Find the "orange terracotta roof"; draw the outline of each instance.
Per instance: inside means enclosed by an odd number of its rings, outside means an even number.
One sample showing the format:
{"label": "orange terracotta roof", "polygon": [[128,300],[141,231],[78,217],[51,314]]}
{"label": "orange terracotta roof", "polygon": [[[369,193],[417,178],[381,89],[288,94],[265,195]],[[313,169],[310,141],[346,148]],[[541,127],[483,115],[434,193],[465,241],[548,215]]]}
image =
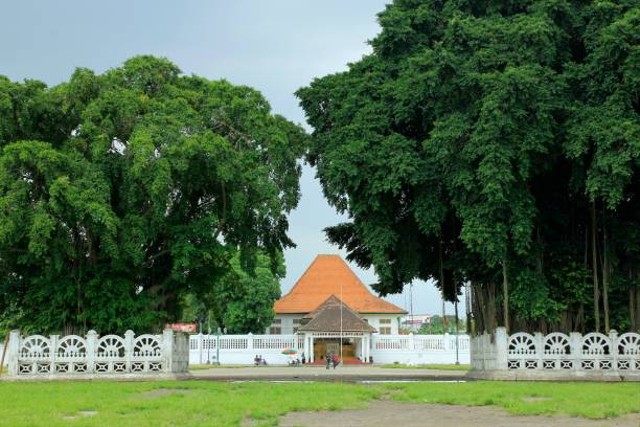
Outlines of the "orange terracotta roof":
{"label": "orange terracotta roof", "polygon": [[276,314],[306,314],[315,310],[332,295],[339,298],[352,309],[359,313],[382,313],[407,314],[405,310],[372,294],[343,260],[338,255],[318,255],[312,263],[290,291],[275,303],[274,307]]}

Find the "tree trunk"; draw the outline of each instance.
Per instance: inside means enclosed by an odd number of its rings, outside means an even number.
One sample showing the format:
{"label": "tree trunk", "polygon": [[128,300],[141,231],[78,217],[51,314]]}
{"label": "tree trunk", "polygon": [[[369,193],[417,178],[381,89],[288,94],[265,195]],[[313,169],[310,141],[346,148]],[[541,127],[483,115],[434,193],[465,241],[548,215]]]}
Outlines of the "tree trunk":
{"label": "tree trunk", "polygon": [[608,244],[605,212],[603,207],[603,218],[602,222],[603,232],[603,248],[602,277],[602,291],[603,307],[605,327],[605,333],[608,334],[610,330],[609,308],[608,299],[608,291],[610,275],[610,266],[608,254]]}
{"label": "tree trunk", "polygon": [[472,309],[474,313],[475,327],[475,335],[479,335],[486,331],[485,324],[485,314],[483,310],[482,292],[480,284],[472,284],[472,297],[471,302],[473,306]]}
{"label": "tree trunk", "polygon": [[596,214],[595,201],[591,203],[591,229],[592,263],[593,281],[594,309],[595,331],[600,333],[600,329],[599,292],[599,287],[597,263],[597,240],[596,235],[597,231],[596,220]]}
{"label": "tree trunk", "polygon": [[509,303],[508,280],[508,269],[506,256],[502,264],[503,264],[503,318],[504,326],[507,332],[507,334],[510,333],[509,316]]}
{"label": "tree trunk", "polygon": [[635,294],[634,289],[629,289],[629,301],[630,323],[630,330],[634,332],[637,328],[635,314],[636,314],[635,301]]}
{"label": "tree trunk", "polygon": [[446,332],[448,324],[446,316],[445,299],[446,299],[445,294],[445,282],[443,262],[442,239],[442,235],[440,235],[439,244],[439,268],[440,282],[442,298],[442,318],[444,331]]}
{"label": "tree trunk", "polygon": [[471,314],[473,309],[472,306],[472,298],[473,298],[472,294],[473,292],[471,284],[465,284],[465,300],[466,322],[466,330],[469,335],[476,335],[475,331],[472,324],[472,318]]}

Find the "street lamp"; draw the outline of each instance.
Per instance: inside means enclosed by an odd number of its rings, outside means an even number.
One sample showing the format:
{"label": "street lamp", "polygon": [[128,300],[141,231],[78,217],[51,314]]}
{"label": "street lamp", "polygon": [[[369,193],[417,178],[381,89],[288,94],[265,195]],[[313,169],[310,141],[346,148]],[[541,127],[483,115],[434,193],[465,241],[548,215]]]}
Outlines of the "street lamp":
{"label": "street lamp", "polygon": [[458,322],[459,324],[458,313],[458,303],[457,296],[455,302],[454,300],[455,316],[455,333],[456,335],[455,340],[456,356],[456,360],[455,364],[458,365],[460,364],[459,359],[459,327]]}
{"label": "street lamp", "polygon": [[216,364],[219,365],[220,365],[219,354],[220,340],[221,328],[219,327],[217,327],[216,336],[217,337],[216,342]]}

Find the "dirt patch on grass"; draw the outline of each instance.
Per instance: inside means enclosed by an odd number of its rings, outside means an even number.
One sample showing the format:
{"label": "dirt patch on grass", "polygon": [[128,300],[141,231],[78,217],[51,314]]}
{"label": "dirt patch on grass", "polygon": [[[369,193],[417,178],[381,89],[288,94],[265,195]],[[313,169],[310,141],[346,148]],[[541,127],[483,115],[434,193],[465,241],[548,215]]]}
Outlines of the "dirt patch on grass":
{"label": "dirt patch on grass", "polygon": [[66,416],[61,417],[66,420],[75,420],[80,418],[94,416],[98,414],[98,412],[94,410],[82,410],[75,413],[77,414]]}
{"label": "dirt patch on grass", "polygon": [[190,390],[177,388],[176,389],[170,388],[159,388],[161,389],[156,389],[148,391],[141,393],[142,398],[157,398],[175,394],[190,394],[191,392]]}
{"label": "dirt patch on grass", "polygon": [[523,402],[532,403],[546,401],[551,400],[551,398],[550,397],[536,396],[525,396],[527,397],[523,397],[522,400]]}
{"label": "dirt patch on grass", "polygon": [[500,408],[490,407],[469,407],[461,406],[403,403],[385,400],[372,402],[367,409],[356,410],[290,413],[280,418],[279,427],[386,427],[391,426],[414,427],[514,427],[535,427],[548,426],[561,427],[638,427],[640,423],[640,414],[634,414],[619,418],[604,420],[592,420],[563,416],[518,416],[510,415]]}

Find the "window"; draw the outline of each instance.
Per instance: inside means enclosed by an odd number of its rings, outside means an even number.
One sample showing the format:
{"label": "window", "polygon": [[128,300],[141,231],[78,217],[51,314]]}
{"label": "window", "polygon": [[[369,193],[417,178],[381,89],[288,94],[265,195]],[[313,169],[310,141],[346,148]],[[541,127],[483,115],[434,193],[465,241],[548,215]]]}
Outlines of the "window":
{"label": "window", "polygon": [[294,319],[293,320],[293,332],[294,334],[297,333],[299,327],[300,327],[302,319],[298,318]]}
{"label": "window", "polygon": [[380,334],[385,335],[390,335],[391,333],[391,319],[380,319],[379,322],[380,325],[379,330]]}
{"label": "window", "polygon": [[282,323],[282,319],[276,318],[278,319],[274,319],[269,329],[269,334],[278,335],[282,334],[282,329],[281,327]]}

